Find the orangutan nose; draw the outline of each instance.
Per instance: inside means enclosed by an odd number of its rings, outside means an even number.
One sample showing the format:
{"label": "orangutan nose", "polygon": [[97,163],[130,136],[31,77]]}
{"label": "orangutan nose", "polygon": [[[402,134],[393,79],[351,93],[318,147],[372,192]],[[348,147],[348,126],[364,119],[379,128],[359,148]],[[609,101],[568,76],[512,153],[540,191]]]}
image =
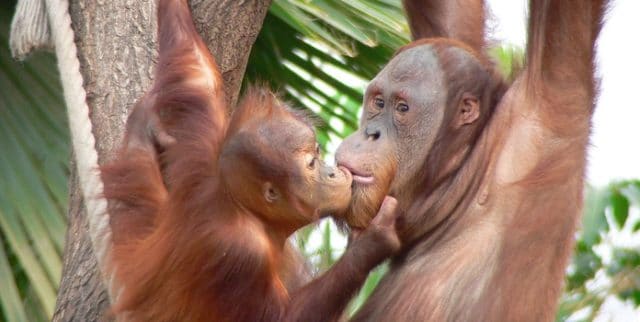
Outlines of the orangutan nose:
{"label": "orangutan nose", "polygon": [[367,127],[365,130],[365,133],[368,141],[369,140],[375,141],[378,140],[380,137],[381,132],[379,129],[371,127]]}

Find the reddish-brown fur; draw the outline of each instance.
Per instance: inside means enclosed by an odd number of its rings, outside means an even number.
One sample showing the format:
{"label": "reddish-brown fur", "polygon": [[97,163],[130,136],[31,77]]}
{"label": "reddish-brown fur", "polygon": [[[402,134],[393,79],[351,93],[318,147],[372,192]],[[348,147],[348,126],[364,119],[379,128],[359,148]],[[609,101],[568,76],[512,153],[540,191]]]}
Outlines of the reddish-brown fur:
{"label": "reddish-brown fur", "polygon": [[[115,300],[112,311],[121,321],[337,321],[351,297],[366,278],[368,271],[400,247],[394,228],[394,200],[390,199],[382,208],[371,226],[356,238],[337,264],[322,276],[306,285],[306,271],[300,256],[288,245],[287,238],[297,229],[318,217],[317,199],[304,199],[304,187],[335,190],[330,181],[341,177],[339,187],[351,187],[348,172],[326,175],[332,179],[305,178],[298,170],[296,155],[286,147],[290,144],[306,148],[309,141],[315,143],[312,129],[303,117],[286,107],[270,92],[251,89],[228,121],[221,77],[213,58],[194,29],[186,0],[160,0],[158,9],[159,31],[159,58],[154,85],[135,107],[128,121],[124,144],[115,161],[102,168],[106,197],[110,202],[111,225],[114,243],[107,269],[114,280]],[[344,199],[345,208],[350,196],[348,191],[339,197],[328,195],[333,202]],[[263,181],[273,185],[262,196]],[[328,171],[333,169],[321,163],[318,167]],[[284,206],[276,208],[282,198]],[[262,136],[266,129],[271,136]]]}
{"label": "reddish-brown fur", "polygon": [[[414,37],[430,37],[414,42],[401,50],[371,83],[366,95],[361,129],[343,143],[338,152],[338,162],[363,175],[371,172],[377,181],[377,169],[383,169],[382,181],[387,182],[387,168],[400,168],[407,162],[421,165],[416,172],[396,172],[389,185],[380,187],[357,183],[354,189],[354,202],[357,206],[361,195],[379,195],[378,189],[396,197],[405,213],[400,231],[403,248],[401,254],[394,257],[389,272],[356,316],[354,321],[552,321],[581,208],[586,152],[594,99],[594,48],[607,0],[578,1],[532,0],[530,4],[529,33],[525,68],[508,89],[484,54],[484,0],[453,1],[404,0]],[[399,78],[392,73],[399,68],[398,57],[412,57],[417,62],[433,62],[407,53],[413,49],[434,57],[438,64],[419,77],[441,80],[446,93],[437,108],[424,112],[419,103],[411,106],[415,123],[410,123],[413,134],[388,138],[402,125],[401,114],[387,110],[395,100],[383,90],[393,93]],[[368,160],[379,161],[378,156],[427,149],[428,153],[421,159],[400,161],[396,164],[372,165]],[[461,117],[460,103],[466,95],[472,98],[465,107],[478,108],[478,119]],[[429,88],[411,88],[408,101],[438,96]],[[436,132],[433,143],[414,133],[427,124]],[[351,213],[346,220],[357,227],[368,220],[366,213]],[[393,115],[394,127],[382,126],[385,115]],[[424,123],[439,113],[444,116],[439,124]],[[381,200],[377,199],[368,201],[373,209]],[[384,100],[377,109],[378,95]],[[415,150],[400,150],[406,145]]]}

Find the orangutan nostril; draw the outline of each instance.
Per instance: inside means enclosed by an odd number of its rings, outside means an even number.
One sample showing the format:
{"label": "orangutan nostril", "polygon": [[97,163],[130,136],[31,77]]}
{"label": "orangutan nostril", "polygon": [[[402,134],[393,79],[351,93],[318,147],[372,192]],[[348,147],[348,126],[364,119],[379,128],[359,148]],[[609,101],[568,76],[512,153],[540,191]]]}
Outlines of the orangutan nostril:
{"label": "orangutan nostril", "polygon": [[373,140],[374,141],[379,139],[381,134],[380,130],[367,130],[366,132],[367,136],[367,139]]}

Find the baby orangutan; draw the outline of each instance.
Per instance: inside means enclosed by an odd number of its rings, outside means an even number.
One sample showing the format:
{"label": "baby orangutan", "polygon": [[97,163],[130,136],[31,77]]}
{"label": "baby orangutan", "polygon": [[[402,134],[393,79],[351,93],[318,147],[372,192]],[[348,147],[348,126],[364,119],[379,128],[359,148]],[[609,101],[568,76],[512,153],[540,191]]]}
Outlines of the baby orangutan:
{"label": "baby orangutan", "polygon": [[341,214],[350,203],[352,176],[346,169],[326,165],[320,160],[314,130],[304,116],[286,106],[272,94],[264,90],[250,89],[229,120],[220,73],[213,58],[195,30],[186,0],[160,0],[158,11],[159,39],[159,60],[153,87],[136,105],[128,121],[124,143],[115,161],[102,168],[106,197],[109,201],[114,245],[107,268],[114,280],[115,299],[112,310],[119,321],[334,321],[340,318],[348,302],[367,277],[368,272],[401,247],[395,231],[395,198],[386,199],[373,223],[353,239],[342,258],[322,276],[307,284],[305,265],[286,240],[298,229],[328,214]]}

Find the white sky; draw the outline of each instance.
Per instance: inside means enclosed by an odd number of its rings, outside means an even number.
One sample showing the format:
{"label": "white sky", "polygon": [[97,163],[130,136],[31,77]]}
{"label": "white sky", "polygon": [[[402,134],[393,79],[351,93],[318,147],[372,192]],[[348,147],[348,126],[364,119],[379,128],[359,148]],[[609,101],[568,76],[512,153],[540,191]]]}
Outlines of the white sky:
{"label": "white sky", "polygon": [[[634,97],[636,90],[640,91],[640,19],[640,0],[614,0],[606,22],[601,32],[598,47],[598,72],[601,77],[601,90],[593,123],[592,145],[589,150],[589,158],[587,176],[589,182],[595,185],[604,185],[615,179],[640,178],[640,99]],[[522,46],[525,42],[525,24],[526,0],[488,0],[495,19],[494,39]]]}

